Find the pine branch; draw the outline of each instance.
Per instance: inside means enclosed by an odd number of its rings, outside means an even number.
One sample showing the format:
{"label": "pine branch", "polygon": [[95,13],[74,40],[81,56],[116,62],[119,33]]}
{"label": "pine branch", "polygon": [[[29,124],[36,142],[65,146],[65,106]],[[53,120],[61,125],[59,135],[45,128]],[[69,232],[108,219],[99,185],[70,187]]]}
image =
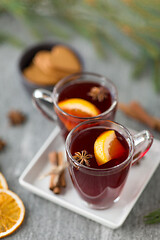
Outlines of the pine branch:
{"label": "pine branch", "polygon": [[160,209],[159,209],[155,211],[154,211],[149,214],[145,216],[144,215],[144,220],[145,224],[151,224],[160,223]]}
{"label": "pine branch", "polygon": [[138,59],[136,62],[134,66],[135,67],[133,72],[132,75],[134,79],[136,79],[140,78],[145,71],[147,65],[148,59],[146,58],[146,54],[145,56],[138,61]]}
{"label": "pine branch", "polygon": [[15,37],[9,34],[4,32],[0,32],[0,43],[4,43],[7,42],[14,45],[15,46],[20,47],[25,46],[24,42],[23,42]]}
{"label": "pine branch", "polygon": [[160,69],[159,71],[160,67],[160,60],[159,59],[155,61],[153,68],[154,73],[153,74],[153,80],[155,88],[155,89],[158,93],[160,90]]}
{"label": "pine branch", "polygon": [[[106,49],[110,49],[133,62],[137,58],[137,63],[135,67],[135,76],[140,76],[144,71],[149,61],[150,63],[153,74],[153,82],[156,90],[160,90],[160,73],[158,67],[159,67],[160,53],[160,28],[159,24],[160,8],[160,2],[156,0],[117,0],[113,1],[95,0],[85,0],[81,1],[77,0],[7,0],[0,0],[0,14],[5,11],[16,18],[17,17],[28,25],[30,30],[36,38],[43,39],[51,34],[58,36],[62,38],[66,38],[71,35],[70,33],[76,32],[91,41],[98,52],[102,56]],[[3,42],[5,38],[7,41],[14,42],[14,36],[10,39],[0,32],[0,42]]]}

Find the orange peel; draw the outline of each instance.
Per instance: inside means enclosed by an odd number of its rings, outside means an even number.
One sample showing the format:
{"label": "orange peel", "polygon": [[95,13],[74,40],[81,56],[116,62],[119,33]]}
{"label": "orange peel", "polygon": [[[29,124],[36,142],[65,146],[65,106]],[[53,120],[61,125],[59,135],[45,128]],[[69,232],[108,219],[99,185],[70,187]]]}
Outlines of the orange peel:
{"label": "orange peel", "polygon": [[67,113],[68,113],[72,115],[80,117],[92,117],[96,116],[100,114],[100,110],[93,104],[86,100],[79,98],[69,98],[71,99],[64,100],[59,102],[58,104],[61,109]]}
{"label": "orange peel", "polygon": [[114,130],[108,130],[99,135],[94,144],[94,154],[98,165],[101,165],[106,163],[111,160],[119,157],[122,156],[125,150],[123,146],[117,138],[117,137]]}

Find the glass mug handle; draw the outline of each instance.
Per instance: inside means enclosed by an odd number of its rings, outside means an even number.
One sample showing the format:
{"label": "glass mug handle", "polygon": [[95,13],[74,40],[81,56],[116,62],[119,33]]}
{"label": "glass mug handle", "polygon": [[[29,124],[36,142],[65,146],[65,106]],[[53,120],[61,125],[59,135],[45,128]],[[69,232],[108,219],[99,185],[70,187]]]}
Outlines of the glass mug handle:
{"label": "glass mug handle", "polygon": [[140,132],[134,135],[133,134],[133,139],[135,151],[134,152],[132,164],[134,164],[144,156],[150,148],[152,144],[153,141],[153,137],[151,133],[147,130],[144,130]]}
{"label": "glass mug handle", "polygon": [[[38,89],[34,90],[34,91],[32,95],[32,100],[34,104],[41,113],[48,119],[52,121],[56,121],[57,119],[57,118],[53,110],[53,101],[51,95],[53,93],[45,89]],[[51,108],[47,105],[43,103],[42,102],[41,100],[52,105],[52,108]]]}

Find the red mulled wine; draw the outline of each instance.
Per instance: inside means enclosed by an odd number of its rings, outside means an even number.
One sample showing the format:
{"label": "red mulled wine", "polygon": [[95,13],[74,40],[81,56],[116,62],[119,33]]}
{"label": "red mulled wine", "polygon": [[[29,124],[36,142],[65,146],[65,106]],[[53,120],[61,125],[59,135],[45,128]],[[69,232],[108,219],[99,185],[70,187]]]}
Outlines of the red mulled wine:
{"label": "red mulled wine", "polygon": [[68,86],[65,86],[65,87],[61,92],[59,95],[58,102],[68,99],[73,98],[80,98],[88,101],[95,105],[100,111],[101,113],[105,111],[110,107],[112,103],[112,99],[111,95],[109,91],[106,87],[103,87],[104,88],[105,92],[105,97],[102,101],[98,101],[98,99],[93,99],[92,95],[91,97],[90,94],[91,90],[96,87],[98,88],[102,87],[101,85],[97,83],[93,82],[78,82],[76,83],[72,82],[72,84],[68,84]]}
{"label": "red mulled wine", "polygon": [[[66,115],[61,113],[56,107],[55,110],[59,118],[58,119],[60,126],[62,130],[62,134],[66,137],[71,129],[81,122],[86,120],[96,115],[92,115],[92,106],[88,105],[90,104],[94,105],[94,106],[97,110],[97,116],[98,115],[106,111],[111,107],[112,103],[112,96],[110,92],[106,87],[99,84],[99,83],[87,81],[78,81],[76,82],[72,81],[72,82],[65,85],[60,92],[58,98],[58,104],[63,102],[64,104],[62,105],[65,105],[65,101],[71,99],[77,99],[75,100],[76,102],[78,98],[87,101],[82,106],[81,104],[80,110],[76,109],[70,109],[72,110],[67,109],[67,105],[66,104],[66,109],[62,109],[63,111],[67,113]],[[111,113],[105,115],[105,113],[101,118],[113,120],[115,113],[116,108],[114,108]],[[83,111],[87,106],[89,112],[88,113],[84,111],[83,113]],[[79,104],[79,100],[78,101],[77,103]],[[72,116],[76,116],[77,117],[72,117]],[[97,92],[95,91],[99,91],[99,93]],[[70,107],[72,103],[71,103],[69,107]],[[69,112],[70,115],[68,115]]]}
{"label": "red mulled wine", "polygon": [[[98,165],[95,157],[94,146],[96,139],[103,133],[112,129],[107,130],[106,128],[98,126],[97,126],[79,131],[73,139],[71,143],[70,150],[72,156],[75,156],[75,153],[79,152],[80,153],[85,150],[88,154],[92,156],[90,159],[88,159],[90,166],[88,167],[77,168],[72,165],[70,165],[69,169],[72,181],[76,189],[82,198],[91,205],[96,206],[96,205],[100,208],[109,207],[119,195],[125,183],[126,177],[130,168],[130,164],[126,164],[122,167],[117,169],[115,167],[124,162],[127,158],[129,154],[129,147],[127,142],[125,138],[118,132],[114,131],[117,139],[123,148],[125,150],[117,158],[113,159],[102,165]],[[116,151],[116,149],[113,150]]]}

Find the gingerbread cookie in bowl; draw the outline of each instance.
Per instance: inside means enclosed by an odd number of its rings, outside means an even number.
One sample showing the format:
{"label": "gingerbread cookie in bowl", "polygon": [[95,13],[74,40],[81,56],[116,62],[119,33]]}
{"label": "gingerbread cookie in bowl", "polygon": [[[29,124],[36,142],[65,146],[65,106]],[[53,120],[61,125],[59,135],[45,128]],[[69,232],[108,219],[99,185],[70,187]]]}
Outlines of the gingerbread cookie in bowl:
{"label": "gingerbread cookie in bowl", "polygon": [[28,80],[29,83],[31,83],[42,86],[51,86],[55,85],[58,81],[66,76],[76,72],[78,72],[82,71],[82,65],[80,60],[76,53],[67,46],[66,46],[59,44],[54,46],[49,49],[41,49],[35,53],[30,63],[30,64],[23,69],[23,73],[24,77]]}
{"label": "gingerbread cookie in bowl", "polygon": [[79,61],[74,53],[72,52],[68,48],[64,46],[58,45],[59,46],[55,46],[51,51],[51,56],[54,67],[56,71],[68,73],[70,74],[75,72],[79,72],[81,69],[81,67]]}

